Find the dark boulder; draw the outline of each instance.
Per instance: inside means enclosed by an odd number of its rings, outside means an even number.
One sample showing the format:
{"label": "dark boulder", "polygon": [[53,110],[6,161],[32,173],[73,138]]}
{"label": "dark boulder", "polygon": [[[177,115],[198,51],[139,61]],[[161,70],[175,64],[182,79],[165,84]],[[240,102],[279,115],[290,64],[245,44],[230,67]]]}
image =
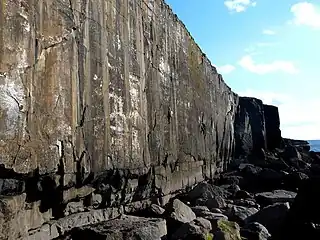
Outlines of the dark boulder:
{"label": "dark boulder", "polygon": [[247,223],[256,222],[260,223],[261,224],[266,227],[271,234],[275,233],[276,232],[280,229],[282,224],[283,224],[286,217],[290,208],[288,203],[277,203],[272,205],[271,205],[264,208],[255,214],[247,218]]}
{"label": "dark boulder", "polygon": [[[320,184],[320,177],[314,177],[304,181],[300,188],[292,206],[284,223],[281,228],[282,230],[277,239],[318,239],[320,235],[320,231],[318,227],[320,223]],[[296,231],[292,231],[293,228]]]}
{"label": "dark boulder", "polygon": [[170,239],[173,240],[182,240],[180,239],[189,240],[206,240],[206,236],[209,232],[211,230],[207,229],[202,228],[204,227],[199,226],[194,222],[188,222],[190,223],[185,223],[179,228],[177,230],[171,237]]}
{"label": "dark boulder", "polygon": [[229,217],[227,218],[231,221],[237,222],[240,225],[244,225],[248,217],[252,216],[253,215],[258,212],[258,209],[251,207],[238,206],[232,205],[234,206],[230,206],[230,208],[224,213]]}
{"label": "dark boulder", "polygon": [[197,205],[206,206],[210,209],[213,208],[222,208],[226,206],[225,200],[224,199],[231,195],[230,194],[227,190],[217,186],[207,183],[203,182],[205,183],[201,183],[188,193],[187,200],[188,198],[192,205]]}
{"label": "dark boulder", "polygon": [[271,238],[271,236],[267,229],[262,225],[260,223],[254,222],[247,225],[243,228],[242,228],[240,232],[242,237],[245,239],[252,240],[267,240]]}

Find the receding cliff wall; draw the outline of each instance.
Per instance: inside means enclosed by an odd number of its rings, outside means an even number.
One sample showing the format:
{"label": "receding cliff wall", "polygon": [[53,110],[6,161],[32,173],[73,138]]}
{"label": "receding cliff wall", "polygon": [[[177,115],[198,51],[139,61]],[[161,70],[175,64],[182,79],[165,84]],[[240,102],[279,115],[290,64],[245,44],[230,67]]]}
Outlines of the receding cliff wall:
{"label": "receding cliff wall", "polygon": [[[6,201],[22,202],[19,211],[12,210],[3,232],[9,232],[11,222],[23,215],[24,202],[40,204],[41,212],[54,211],[25,229],[35,229],[51,218],[63,217],[64,204],[93,193],[101,194],[102,200],[99,207],[114,207],[145,199],[164,197],[176,192],[201,181],[206,177],[211,178],[225,166],[232,156],[234,145],[234,122],[238,99],[198,47],[184,26],[162,0],[86,0],[80,1],[68,0],[3,0],[0,5],[0,160],[2,177],[1,194],[18,196]],[[94,188],[80,188],[88,184]]]}
{"label": "receding cliff wall", "polygon": [[281,136],[279,112],[277,106],[265,105],[260,99],[248,97],[239,97],[235,120],[235,151],[234,158],[238,160],[240,159],[244,160],[255,161],[263,160],[265,157],[265,151],[272,151],[276,148],[280,148],[283,141]]}

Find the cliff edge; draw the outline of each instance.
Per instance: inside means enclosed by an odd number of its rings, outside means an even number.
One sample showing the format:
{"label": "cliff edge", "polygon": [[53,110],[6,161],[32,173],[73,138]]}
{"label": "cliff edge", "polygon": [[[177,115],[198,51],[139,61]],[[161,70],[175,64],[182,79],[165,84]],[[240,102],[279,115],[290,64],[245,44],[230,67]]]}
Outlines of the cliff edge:
{"label": "cliff edge", "polygon": [[74,228],[115,218],[124,213],[128,214],[145,208],[153,203],[165,206],[173,196],[191,188],[202,181],[216,178],[234,158],[262,156],[264,152],[279,147],[281,143],[280,125],[277,107],[264,105],[259,99],[238,97],[226,84],[194,41],[183,24],[163,0],[83,0],[13,1],[3,0],[0,5],[0,183],[2,222],[0,229],[0,239],[53,239],[64,235]]}

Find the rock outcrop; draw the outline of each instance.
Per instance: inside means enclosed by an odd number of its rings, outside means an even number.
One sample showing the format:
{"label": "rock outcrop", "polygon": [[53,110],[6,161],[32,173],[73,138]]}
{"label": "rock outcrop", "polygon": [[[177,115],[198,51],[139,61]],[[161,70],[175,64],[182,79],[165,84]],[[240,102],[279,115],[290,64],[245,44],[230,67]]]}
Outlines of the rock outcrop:
{"label": "rock outcrop", "polygon": [[290,202],[295,202],[296,190],[303,180],[320,173],[317,153],[311,156],[305,142],[281,139],[279,115],[276,107],[265,105],[259,99],[237,96],[224,82],[221,76],[196,44],[184,25],[162,0],[83,0],[13,1],[3,0],[0,6],[0,239],[80,239],[84,237],[98,239],[213,239],[241,239],[240,233],[267,238],[278,230],[273,215],[278,214],[275,219],[285,223]]}
{"label": "rock outcrop", "polygon": [[280,126],[280,121],[278,108],[274,106],[268,105],[263,105],[264,114],[265,120],[266,135],[267,147],[270,151],[274,150],[277,148],[281,147],[282,141]]}
{"label": "rock outcrop", "polygon": [[[6,235],[13,231],[19,234],[7,237],[25,236],[39,228],[65,217],[70,218],[92,208],[108,209],[124,207],[125,212],[135,211],[154,202],[163,205],[175,194],[206,179],[210,179],[223,170],[231,159],[234,147],[234,120],[239,98],[226,84],[194,41],[185,27],[167,5],[162,1],[105,0],[65,1],[56,0],[42,1],[4,1],[0,4],[0,190],[5,201],[15,202],[19,197],[19,204],[12,205],[10,219],[2,233]],[[24,220],[31,223],[25,227],[13,230],[9,222],[22,214],[27,218],[30,204],[39,203],[39,219],[33,224],[32,218]],[[106,220],[104,216],[93,219]]]}
{"label": "rock outcrop", "polygon": [[262,101],[258,99],[254,98],[244,97],[240,97],[236,115],[235,124],[235,139],[236,143],[235,152],[235,157],[237,158],[250,156],[261,156],[263,150],[267,149],[266,134],[266,126],[264,114],[264,109]]}

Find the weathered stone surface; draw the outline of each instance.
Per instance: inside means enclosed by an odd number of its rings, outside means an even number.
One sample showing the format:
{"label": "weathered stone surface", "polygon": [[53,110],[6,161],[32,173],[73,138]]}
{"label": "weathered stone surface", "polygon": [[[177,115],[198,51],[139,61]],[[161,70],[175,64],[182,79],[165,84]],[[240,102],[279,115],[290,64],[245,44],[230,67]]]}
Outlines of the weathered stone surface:
{"label": "weathered stone surface", "polygon": [[[43,2],[3,1],[0,10],[0,162],[2,168],[21,174],[28,174],[37,171],[38,175],[53,174],[58,175],[55,196],[61,200],[60,188],[84,185],[100,173],[116,170],[124,170],[118,185],[109,186],[103,195],[104,202],[113,206],[147,198],[153,193],[165,201],[165,196],[201,181],[207,176],[211,178],[225,167],[233,153],[234,141],[233,126],[238,98],[226,84],[195,43],[189,33],[164,2],[160,0],[138,2],[130,0],[114,1],[66,1],[51,0]],[[64,191],[62,198],[66,202],[84,194],[75,193],[73,189]],[[19,184],[9,184],[3,191],[23,193]]]}
{"label": "weathered stone surface", "polygon": [[38,202],[31,203],[26,205],[25,200],[27,195],[24,194],[10,197],[0,197],[0,239],[6,239],[11,240],[18,239],[18,237],[26,237],[28,234],[28,230],[40,227],[44,223],[52,218],[52,214],[50,210],[45,212],[40,212],[40,203]]}
{"label": "weathered stone surface", "polygon": [[263,108],[263,104],[261,100],[255,98],[243,97],[239,97],[239,103],[236,115],[235,126],[235,138],[236,144],[235,153],[236,157],[248,156],[252,155],[260,157],[262,149],[266,149],[266,135],[265,120]]}
{"label": "weathered stone surface", "polygon": [[266,227],[271,234],[272,234],[280,229],[288,213],[290,208],[288,203],[278,203],[271,205],[264,208],[255,214],[247,218],[247,223],[253,222],[257,222],[261,224]]}
{"label": "weathered stone surface", "polygon": [[190,223],[184,223],[171,237],[172,240],[178,240],[182,239],[189,240],[206,240],[206,236],[209,231],[197,225],[193,222],[188,222]]}
{"label": "weathered stone surface", "polygon": [[260,223],[254,222],[247,225],[242,229],[241,230],[241,236],[246,239],[255,240],[266,240],[270,239],[271,236],[267,229],[262,225]]}
{"label": "weathered stone surface", "polygon": [[123,213],[122,209],[111,208],[109,209],[101,209],[93,210],[86,212],[76,213],[60,219],[58,220],[49,222],[41,227],[31,231],[30,234],[29,239],[42,239],[41,236],[44,239],[53,239],[65,234],[68,234],[72,229],[77,228],[91,224],[95,224],[119,217]]}
{"label": "weathered stone surface", "polygon": [[[289,211],[284,223],[281,227],[281,232],[276,239],[278,240],[286,238],[291,239],[318,239],[320,232],[319,223],[320,225],[320,207],[319,203],[320,197],[320,177],[314,177],[307,180],[305,180],[300,188],[292,206]],[[293,231],[294,228],[300,231]]]}
{"label": "weathered stone surface", "polygon": [[145,218],[129,216],[123,216],[119,219],[116,219],[101,223],[79,228],[74,229],[72,233],[72,239],[76,240],[79,239],[104,239],[127,240],[148,240],[152,239],[157,240],[161,240],[161,238],[167,234],[166,223],[164,219]]}
{"label": "weathered stone surface", "polygon": [[203,216],[203,214],[207,213],[205,212],[210,212],[209,208],[205,206],[193,206],[195,207],[191,207],[192,211],[197,215],[195,216],[199,216],[199,217]]}
{"label": "weathered stone surface", "polygon": [[229,195],[231,195],[226,191],[228,190],[213,185],[209,183],[204,182],[199,184],[193,189],[188,194],[188,198],[194,205],[207,206],[209,209],[214,208],[221,208],[225,207],[226,203],[225,204],[224,198]]}
{"label": "weathered stone surface", "polygon": [[158,216],[160,216],[164,214],[165,211],[166,210],[161,207],[155,204],[152,204],[149,209],[150,212]]}
{"label": "weathered stone surface", "polygon": [[71,200],[76,199],[80,199],[85,197],[91,194],[94,190],[95,189],[89,186],[84,186],[80,188],[71,188],[67,190],[63,191],[63,201],[66,203],[70,201]]}
{"label": "weathered stone surface", "polygon": [[192,221],[196,218],[196,214],[193,212],[191,208],[179,200],[177,199],[175,199],[172,204],[169,211],[171,212],[170,215],[170,219],[171,219],[176,222],[183,223],[187,223]]}
{"label": "weathered stone surface", "polygon": [[297,193],[289,191],[283,190],[275,190],[271,192],[264,192],[256,194],[255,199],[256,197],[257,202],[263,205],[271,205],[275,203],[283,203],[288,202],[292,203],[294,200],[297,194]]}
{"label": "weathered stone surface", "polygon": [[[9,171],[11,175],[0,181],[0,193],[7,195],[17,195],[28,192],[28,201],[41,201],[42,210],[53,209],[55,219],[63,214],[62,202],[66,204],[74,199],[88,197],[92,192],[85,185],[91,184],[101,197],[95,207],[117,207],[124,204],[128,210],[133,202],[142,202],[152,197],[159,199],[160,206],[166,204],[172,195],[215,175],[225,169],[233,154],[234,146],[234,123],[238,97],[224,82],[222,78],[196,44],[183,24],[162,0],[151,0],[137,1],[129,0],[93,1],[59,0],[31,1],[3,1],[0,10],[0,171]],[[103,174],[102,180],[95,181]]]}
{"label": "weathered stone surface", "polygon": [[19,180],[15,179],[0,179],[0,195],[17,195],[22,194],[25,190],[25,185],[24,181]]}
{"label": "weathered stone surface", "polygon": [[230,221],[234,221],[241,225],[244,225],[248,217],[252,216],[253,215],[258,212],[258,209],[257,209],[253,207],[235,206],[231,206],[225,213]]}
{"label": "weathered stone surface", "polygon": [[278,108],[275,106],[267,105],[263,105],[264,114],[265,122],[266,135],[267,147],[268,150],[273,150],[277,148],[281,147],[282,140],[280,126],[280,121]]}
{"label": "weathered stone surface", "polygon": [[194,223],[198,226],[199,226],[208,231],[212,230],[212,225],[210,221],[206,219],[201,217],[197,217],[194,221]]}
{"label": "weathered stone surface", "polygon": [[179,189],[185,185],[194,184],[194,178],[201,178],[203,164],[205,160],[205,175],[211,176],[222,169],[231,157],[234,145],[233,134],[233,125],[237,101],[237,97],[223,81],[222,78],[201,51],[183,25],[163,1],[145,1],[138,3],[131,0],[114,1],[63,1],[51,0],[44,3],[38,2],[21,4],[5,1],[1,9],[0,74],[1,83],[0,92],[1,106],[0,134],[2,155],[0,162],[5,167],[20,173],[30,173],[39,167],[40,174],[57,172],[60,167],[64,175],[73,174],[76,178],[68,176],[69,180],[81,183],[92,174],[112,169],[137,169],[157,167],[157,173],[167,179],[162,189],[165,195],[175,188]]}
{"label": "weathered stone surface", "polygon": [[218,229],[214,234],[214,239],[217,240],[241,240],[240,232],[240,228],[238,224],[237,223],[224,220],[220,220],[219,222],[218,220]]}
{"label": "weathered stone surface", "polygon": [[84,205],[82,201],[78,201],[80,202],[71,202],[66,205],[66,207],[64,211],[65,215],[68,215],[80,212],[83,212],[84,210]]}

